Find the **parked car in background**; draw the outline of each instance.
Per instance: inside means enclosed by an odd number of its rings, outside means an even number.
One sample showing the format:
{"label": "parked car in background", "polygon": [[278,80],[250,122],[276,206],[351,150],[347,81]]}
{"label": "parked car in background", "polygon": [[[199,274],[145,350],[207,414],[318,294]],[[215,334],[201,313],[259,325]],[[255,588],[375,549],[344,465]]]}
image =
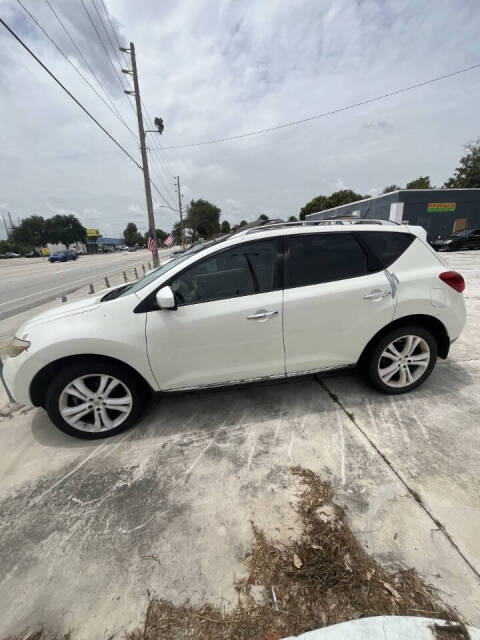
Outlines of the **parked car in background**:
{"label": "parked car in background", "polygon": [[9,251],[5,252],[7,253],[1,254],[0,253],[0,257],[1,259],[5,259],[16,258],[21,257],[21,254]]}
{"label": "parked car in background", "polygon": [[466,322],[463,277],[449,269],[421,237],[423,230],[407,225],[361,224],[337,222],[333,225],[283,224],[255,228],[234,235],[195,254],[182,254],[138,281],[124,284],[99,296],[47,311],[25,322],[8,346],[3,370],[5,383],[18,403],[44,407],[53,423],[65,433],[84,438],[112,436],[137,422],[150,394],[182,391],[296,376],[357,366],[377,390],[390,394],[409,392],[425,382],[433,370],[438,356],[446,359],[452,342],[458,338]]}
{"label": "parked car in background", "polygon": [[42,254],[39,250],[35,249],[26,254],[25,255],[26,258],[31,258],[42,257]]}
{"label": "parked car in background", "polygon": [[59,262],[64,262],[72,260],[75,261],[77,260],[77,253],[73,250],[68,250],[64,251],[54,252],[48,259],[50,263]]}
{"label": "parked car in background", "polygon": [[453,251],[473,249],[480,249],[480,229],[466,229],[468,230],[463,230],[447,239],[438,239],[431,242],[433,248],[438,251]]}
{"label": "parked car in background", "polygon": [[137,248],[136,246],[130,246],[132,247],[127,247],[127,251],[130,252],[134,252],[138,249]]}

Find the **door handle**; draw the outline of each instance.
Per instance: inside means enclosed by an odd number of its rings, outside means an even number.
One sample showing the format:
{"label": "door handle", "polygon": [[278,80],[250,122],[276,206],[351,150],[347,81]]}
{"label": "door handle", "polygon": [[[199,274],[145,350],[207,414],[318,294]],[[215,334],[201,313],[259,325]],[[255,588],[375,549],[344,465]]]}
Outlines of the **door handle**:
{"label": "door handle", "polygon": [[275,311],[260,311],[253,314],[247,317],[247,319],[251,320],[266,319],[273,317],[273,316],[278,315],[278,310],[273,310]]}
{"label": "door handle", "polygon": [[364,295],[364,299],[377,301],[381,299],[389,296],[393,294],[392,293],[391,291],[382,291],[378,290],[376,291],[372,291],[371,293]]}

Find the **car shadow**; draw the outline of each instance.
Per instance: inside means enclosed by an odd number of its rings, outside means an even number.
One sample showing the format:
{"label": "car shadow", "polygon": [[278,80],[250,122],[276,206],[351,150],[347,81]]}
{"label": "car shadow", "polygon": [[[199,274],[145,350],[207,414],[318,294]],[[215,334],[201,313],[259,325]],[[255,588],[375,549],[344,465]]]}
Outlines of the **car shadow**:
{"label": "car shadow", "polygon": [[[158,440],[161,444],[174,440],[197,439],[221,429],[249,429],[254,424],[261,427],[262,423],[277,421],[281,418],[301,419],[306,415],[330,413],[338,410],[338,406],[329,390],[329,381],[334,380],[337,395],[338,389],[351,408],[371,397],[375,397],[377,406],[382,403],[389,404],[391,396],[382,394],[369,387],[357,370],[347,372],[311,375],[291,379],[248,384],[237,386],[158,396],[149,403],[139,423],[128,431],[106,439],[86,440],[74,438],[58,430],[51,422],[44,410],[36,410],[32,416],[31,429],[33,437],[43,446],[58,448],[74,448],[85,449],[94,448],[101,444],[106,448],[115,446],[124,439],[131,443],[152,439]],[[446,393],[454,393],[469,384],[472,380],[467,368],[460,362],[441,362],[423,385],[408,395],[431,403],[437,397],[444,397]]]}

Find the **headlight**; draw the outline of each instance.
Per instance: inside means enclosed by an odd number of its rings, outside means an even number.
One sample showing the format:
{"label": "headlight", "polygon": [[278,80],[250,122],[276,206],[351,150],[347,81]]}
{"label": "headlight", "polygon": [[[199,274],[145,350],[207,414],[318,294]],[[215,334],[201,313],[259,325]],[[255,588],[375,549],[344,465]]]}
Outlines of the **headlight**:
{"label": "headlight", "polygon": [[27,350],[31,346],[31,342],[21,339],[15,336],[6,347],[7,356],[12,357],[16,357],[22,353],[22,352]]}

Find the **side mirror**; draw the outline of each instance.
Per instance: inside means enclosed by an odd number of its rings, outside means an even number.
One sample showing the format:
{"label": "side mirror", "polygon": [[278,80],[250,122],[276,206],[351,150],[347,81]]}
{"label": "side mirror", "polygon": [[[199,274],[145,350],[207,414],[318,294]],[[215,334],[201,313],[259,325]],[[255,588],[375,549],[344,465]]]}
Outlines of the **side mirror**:
{"label": "side mirror", "polygon": [[170,286],[165,286],[158,291],[156,295],[156,300],[158,305],[160,309],[171,310],[175,310],[177,307],[174,294]]}

